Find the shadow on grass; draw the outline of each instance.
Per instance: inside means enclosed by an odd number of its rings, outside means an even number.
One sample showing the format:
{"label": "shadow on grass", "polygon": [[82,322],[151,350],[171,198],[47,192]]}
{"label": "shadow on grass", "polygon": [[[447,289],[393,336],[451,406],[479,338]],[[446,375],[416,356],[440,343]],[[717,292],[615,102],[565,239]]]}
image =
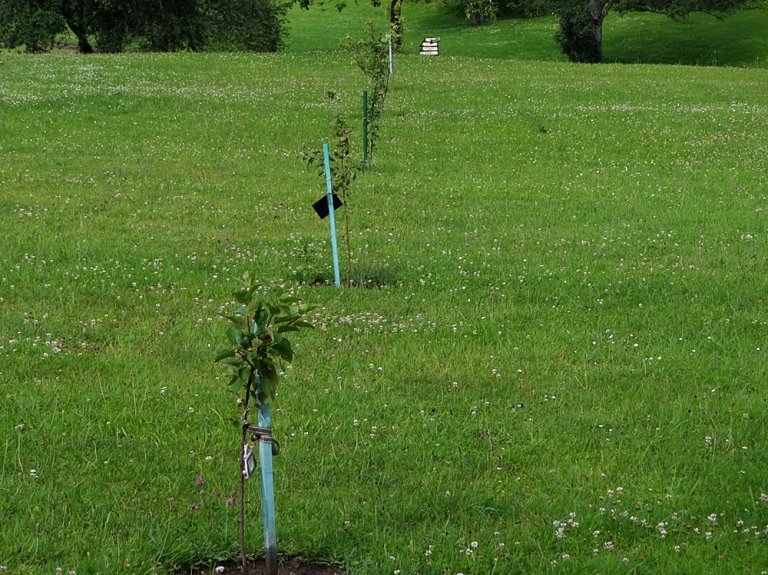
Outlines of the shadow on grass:
{"label": "shadow on grass", "polygon": [[[278,575],[340,575],[342,572],[340,568],[329,565],[305,563],[294,559],[290,559],[283,562],[278,565]],[[232,562],[224,562],[222,563],[217,563],[209,567],[205,567],[183,568],[176,571],[177,575],[241,575],[243,572],[240,563]],[[250,563],[250,575],[263,575],[265,571],[265,565],[263,560],[258,560]]]}
{"label": "shadow on grass", "polygon": [[[359,264],[352,269],[350,276],[351,282],[351,287],[370,289],[383,289],[394,285],[397,277],[397,269],[389,265],[369,264]],[[309,270],[301,270],[296,275],[296,279],[300,284],[314,286],[332,286],[334,283],[333,273],[325,271],[316,272]],[[341,278],[342,285],[346,279],[342,271]]]}
{"label": "shadow on grass", "polygon": [[359,264],[352,269],[351,280],[353,287],[361,287],[367,289],[381,289],[393,286],[396,282],[397,274],[397,270],[391,266],[387,265],[373,264]]}
{"label": "shadow on grass", "polygon": [[703,14],[693,14],[683,22],[677,22],[663,15],[632,13],[625,15],[611,14],[606,20],[604,27],[604,59],[605,63],[695,65],[704,66],[767,67],[768,56],[768,10],[744,10],[722,20]]}

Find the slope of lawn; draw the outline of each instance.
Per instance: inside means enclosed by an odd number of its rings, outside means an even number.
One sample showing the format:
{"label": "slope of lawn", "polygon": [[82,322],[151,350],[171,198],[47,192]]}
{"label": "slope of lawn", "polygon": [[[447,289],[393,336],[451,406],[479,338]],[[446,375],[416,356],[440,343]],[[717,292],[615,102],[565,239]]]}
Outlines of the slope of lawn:
{"label": "slope of lawn", "polygon": [[[493,59],[400,57],[386,105],[374,170],[355,181],[351,201],[353,276],[360,288],[331,287],[328,223],[317,218],[310,205],[324,194],[324,181],[297,160],[329,134],[334,112],[325,92],[338,92],[340,110],[356,123],[364,81],[342,53],[277,55],[4,56],[0,72],[0,515],[0,564],[10,573],[163,574],[180,565],[210,564],[237,557],[238,432],[229,421],[240,414],[212,357],[227,338],[219,312],[232,310],[234,279],[248,270],[319,305],[315,330],[296,339],[297,359],[282,383],[274,412],[275,433],[284,450],[275,462],[280,554],[339,564],[347,574],[416,573],[731,573],[765,570],[768,506],[767,426],[768,266],[768,71],[761,69],[618,65],[586,66]],[[262,547],[257,483],[248,490],[248,547],[258,556]],[[359,128],[351,137],[359,154]]]}
{"label": "slope of lawn", "polygon": [[[610,13],[604,24],[604,60],[609,63],[707,65],[766,68],[768,60],[768,9],[741,11],[721,21],[703,14],[693,14],[683,22],[677,22],[665,16],[639,13],[620,14]],[[448,14],[441,2],[404,4],[403,13],[406,31],[403,49],[406,54],[417,54],[422,39],[434,36],[441,37],[440,50],[441,55],[542,61],[567,61],[554,38],[558,28],[557,17],[525,19],[499,19],[475,28],[462,18]],[[340,13],[336,10],[313,8],[308,11],[295,7],[289,12],[290,32],[288,51],[294,53],[338,50],[340,38],[348,34],[355,38],[361,36],[364,22],[369,19],[380,22],[383,31],[388,20],[383,8],[375,8],[361,0],[357,5],[351,4]]]}

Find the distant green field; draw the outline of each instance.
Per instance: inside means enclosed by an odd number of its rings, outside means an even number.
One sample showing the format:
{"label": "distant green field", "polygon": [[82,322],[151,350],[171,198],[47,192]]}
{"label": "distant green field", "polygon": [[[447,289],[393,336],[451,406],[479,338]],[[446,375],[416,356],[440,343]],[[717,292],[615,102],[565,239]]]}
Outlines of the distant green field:
{"label": "distant green field", "polygon": [[[328,225],[310,207],[324,192],[324,182],[297,159],[329,135],[333,112],[325,92],[337,91],[342,112],[357,125],[364,81],[342,52],[322,53],[344,29],[318,31],[315,48],[295,18],[292,51],[285,54],[3,55],[0,71],[0,477],[0,563],[10,574],[167,574],[180,566],[217,564],[237,557],[238,432],[229,421],[240,413],[212,356],[226,340],[219,312],[232,310],[234,279],[247,270],[320,306],[314,331],[298,338],[297,358],[279,391],[274,413],[275,433],[284,450],[275,461],[279,553],[339,565],[347,575],[422,574],[764,573],[768,527],[768,361],[768,89],[768,69],[745,63],[746,68],[568,63],[451,56],[452,36],[435,26],[418,29],[413,14],[408,47],[428,30],[445,36],[441,58],[400,55],[386,105],[374,170],[357,179],[351,192],[353,273],[359,287],[339,290],[323,281],[332,277]],[[248,487],[248,546],[256,556],[263,549],[256,481]],[[461,27],[465,50],[481,35],[481,31]],[[511,23],[499,23],[495,36],[513,38]],[[350,138],[360,154],[359,127]]]}
{"label": "distant green field", "polygon": [[[737,66],[766,68],[768,59],[768,10],[745,10],[721,21],[702,14],[694,14],[682,24],[660,15],[633,13],[622,16],[611,12],[604,25],[604,56],[606,62],[625,63]],[[493,21],[484,26],[473,27],[466,20],[446,13],[441,2],[405,4],[403,11],[406,28],[404,52],[412,54],[418,53],[419,44],[426,37],[437,36],[441,38],[440,50],[442,55],[544,61],[567,61],[554,39],[558,26],[557,17]],[[358,36],[365,20],[372,19],[385,27],[388,20],[383,9],[374,8],[362,1],[356,6],[352,4],[343,11],[312,9],[308,11],[296,7],[288,14],[291,32],[288,51],[293,53],[338,50],[338,40],[346,35]]]}

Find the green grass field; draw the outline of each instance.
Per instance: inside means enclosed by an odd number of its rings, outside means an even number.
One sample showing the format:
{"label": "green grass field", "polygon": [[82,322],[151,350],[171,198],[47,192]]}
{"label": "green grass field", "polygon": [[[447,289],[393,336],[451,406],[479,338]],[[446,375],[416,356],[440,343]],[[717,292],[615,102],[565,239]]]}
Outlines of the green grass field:
{"label": "green grass field", "polygon": [[[239,412],[212,357],[226,339],[219,312],[232,309],[233,278],[249,270],[319,305],[314,332],[303,334],[275,405],[274,426],[284,451],[275,461],[280,554],[340,565],[346,574],[733,573],[767,571],[768,505],[767,429],[768,261],[768,73],[763,66],[724,67],[629,65],[586,66],[499,58],[451,57],[447,33],[443,58],[399,57],[385,112],[375,169],[359,178],[352,189],[354,277],[376,289],[314,286],[313,279],[332,277],[328,227],[310,208],[324,193],[324,182],[297,159],[328,135],[334,111],[324,99],[327,89],[339,92],[341,109],[356,123],[365,82],[341,53],[305,54],[314,48],[294,30],[291,52],[279,55],[4,55],[0,73],[0,461],[0,563],[9,573],[162,574],[179,567],[237,558],[238,431],[228,421]],[[257,556],[262,548],[258,483],[248,485],[248,546]]]}

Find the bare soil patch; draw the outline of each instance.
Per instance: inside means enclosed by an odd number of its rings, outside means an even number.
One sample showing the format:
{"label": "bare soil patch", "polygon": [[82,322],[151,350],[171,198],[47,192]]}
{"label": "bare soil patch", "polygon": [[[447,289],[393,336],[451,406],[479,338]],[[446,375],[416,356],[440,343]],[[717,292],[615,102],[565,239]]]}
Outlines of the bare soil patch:
{"label": "bare soil patch", "polygon": [[[278,575],[343,575],[339,568],[327,565],[321,565],[305,563],[292,559],[279,564],[278,569]],[[203,568],[197,568],[179,571],[179,575],[209,575],[218,573],[221,575],[242,575],[243,571],[239,562],[225,562],[211,567]],[[263,561],[250,562],[250,575],[264,575],[265,565]],[[223,567],[223,571],[216,571],[216,567]]]}

